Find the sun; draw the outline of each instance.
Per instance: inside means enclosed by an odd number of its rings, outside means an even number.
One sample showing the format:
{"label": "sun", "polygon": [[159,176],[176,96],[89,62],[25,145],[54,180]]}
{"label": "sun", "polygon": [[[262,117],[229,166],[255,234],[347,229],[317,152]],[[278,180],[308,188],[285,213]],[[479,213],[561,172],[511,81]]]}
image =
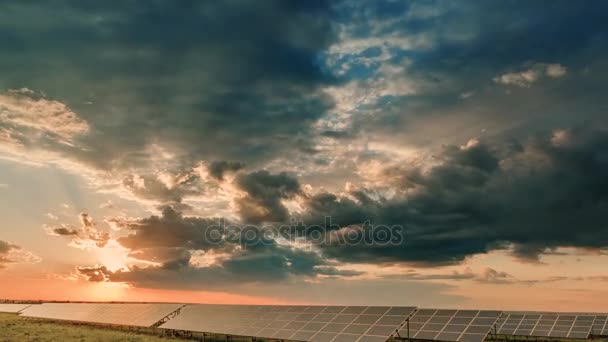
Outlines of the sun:
{"label": "sun", "polygon": [[116,240],[110,240],[104,248],[99,248],[95,249],[95,255],[97,259],[100,264],[105,266],[111,271],[118,271],[116,270],[127,268],[129,260],[128,250],[116,242]]}

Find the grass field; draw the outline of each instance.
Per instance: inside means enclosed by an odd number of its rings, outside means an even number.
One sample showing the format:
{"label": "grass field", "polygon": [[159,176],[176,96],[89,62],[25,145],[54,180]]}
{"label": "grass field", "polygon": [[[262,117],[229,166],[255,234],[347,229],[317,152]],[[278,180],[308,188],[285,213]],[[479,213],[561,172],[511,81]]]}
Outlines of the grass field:
{"label": "grass field", "polygon": [[100,341],[160,342],[173,341],[179,341],[183,342],[188,340],[161,337],[118,330],[113,330],[109,328],[83,325],[75,325],[67,323],[24,318],[14,314],[0,313],[0,341],[5,342],[40,341],[38,342],[54,341],[68,342],[77,341],[81,342]]}

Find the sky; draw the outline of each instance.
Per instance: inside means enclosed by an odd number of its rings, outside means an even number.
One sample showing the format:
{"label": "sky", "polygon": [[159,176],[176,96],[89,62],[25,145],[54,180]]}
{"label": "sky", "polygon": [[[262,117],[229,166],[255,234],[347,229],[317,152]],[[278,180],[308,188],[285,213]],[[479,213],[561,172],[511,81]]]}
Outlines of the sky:
{"label": "sky", "polygon": [[559,311],[604,311],[608,301],[608,99],[605,94],[608,71],[608,3],[567,1],[392,1],[388,0],[288,1],[6,1],[0,3],[0,292],[3,299],[163,301],[167,302],[407,305],[444,308],[536,309]]}

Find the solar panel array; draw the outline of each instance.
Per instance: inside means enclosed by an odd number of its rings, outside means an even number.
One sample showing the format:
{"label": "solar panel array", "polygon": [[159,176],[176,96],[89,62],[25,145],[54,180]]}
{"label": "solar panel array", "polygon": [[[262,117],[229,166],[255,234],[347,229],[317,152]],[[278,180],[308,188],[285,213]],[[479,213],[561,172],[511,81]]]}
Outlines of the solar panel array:
{"label": "solar panel array", "polygon": [[592,335],[599,336],[608,336],[608,314],[598,314],[595,318],[592,329]]}
{"label": "solar panel array", "polygon": [[22,304],[4,303],[0,303],[0,312],[11,313],[17,313],[26,308],[30,306],[32,304]]}
{"label": "solar panel array", "polygon": [[385,342],[408,318],[415,311],[415,307],[321,306],[262,306],[222,305],[192,305],[184,308],[178,316],[161,325],[160,328],[232,335],[237,335],[288,340],[322,342]]}
{"label": "solar panel array", "polygon": [[596,316],[590,315],[582,315],[562,313],[533,313],[504,313],[499,322],[497,327],[499,335],[566,338],[583,339],[588,338],[592,330]]}
{"label": "solar panel array", "polygon": [[[24,316],[51,319],[94,323],[149,327],[160,323],[160,328],[220,334],[311,342],[384,342],[390,338],[410,338],[420,340],[458,342],[482,342],[494,328],[499,335],[583,339],[593,336],[608,336],[608,314],[576,313],[518,312],[461,310],[417,309],[413,307],[345,306],[285,306],[251,305],[203,305],[123,303],[119,304],[99,303],[45,303],[41,305],[0,303],[0,312],[20,313]],[[162,319],[181,308],[180,314],[161,324]]]}
{"label": "solar panel array", "polygon": [[409,320],[409,336],[408,333],[408,324],[404,325],[399,331],[399,336],[403,338],[411,338],[424,340],[441,341],[474,342],[479,342],[483,341],[494,326],[501,314],[501,311],[454,310],[419,309]]}
{"label": "solar panel array", "polygon": [[119,304],[97,303],[43,303],[45,304],[31,306],[25,309],[21,312],[21,316],[61,320],[106,324],[111,324],[144,327],[150,327],[163,318],[183,306],[183,304],[159,304],[155,303],[147,304],[139,304],[123,303]]}

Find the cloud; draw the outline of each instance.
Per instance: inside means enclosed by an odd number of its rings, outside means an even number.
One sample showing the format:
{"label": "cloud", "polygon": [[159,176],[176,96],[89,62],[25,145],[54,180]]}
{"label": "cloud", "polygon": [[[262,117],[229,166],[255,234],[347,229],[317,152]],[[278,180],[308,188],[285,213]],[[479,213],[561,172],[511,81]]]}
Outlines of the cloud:
{"label": "cloud", "polygon": [[483,270],[483,271],[477,279],[479,282],[501,284],[510,283],[514,280],[513,276],[505,272],[496,270],[488,267]]}
{"label": "cloud", "polygon": [[[282,241],[280,236],[263,234],[261,227],[251,226],[251,233],[266,240],[243,240],[243,229],[237,235],[217,233],[218,220],[204,217],[185,216],[171,207],[164,208],[162,215],[139,219],[115,219],[114,224],[130,234],[118,239],[119,243],[130,250],[130,256],[154,264],[148,267],[135,266],[110,274],[107,280],[147,286],[191,286],[236,281],[246,283],[270,281],[287,281],[295,276],[306,278],[361,275],[357,270],[343,270],[350,263],[376,264],[401,263],[423,267],[460,264],[470,256],[504,249],[524,262],[539,262],[543,255],[559,247],[575,247],[595,250],[608,247],[608,238],[601,224],[604,220],[608,189],[603,175],[608,167],[608,160],[604,152],[608,144],[608,132],[582,127],[536,136],[522,142],[487,142],[481,139],[472,139],[460,146],[448,145],[433,155],[431,164],[386,164],[386,183],[401,187],[388,196],[374,189],[351,186],[339,195],[324,191],[314,194],[303,192],[297,180],[286,174],[274,174],[264,171],[238,174],[235,183],[248,203],[266,210],[264,215],[242,215],[243,222],[289,222],[289,218],[297,218],[307,224],[325,226],[322,239],[314,239],[308,234],[309,249],[299,250],[292,240]],[[498,284],[531,281],[516,279],[507,273],[488,268],[477,273],[465,272],[446,275],[409,275],[411,279],[428,280],[466,279],[478,282]],[[367,236],[381,225],[405,234],[400,239],[380,240],[352,240],[352,236]],[[300,209],[289,211],[280,201],[296,197]],[[216,241],[209,236],[228,236]],[[206,262],[197,261],[202,255]],[[181,285],[171,279],[180,279]],[[293,238],[289,233],[282,237]]]}
{"label": "cloud", "polygon": [[608,193],[603,174],[608,167],[608,160],[604,152],[608,143],[607,131],[580,128],[571,130],[556,141],[554,134],[537,137],[518,145],[513,143],[495,144],[474,141],[462,146],[446,146],[441,153],[434,155],[434,166],[422,168],[415,166],[399,165],[400,172],[390,171],[400,181],[386,180],[398,184],[402,184],[401,192],[390,198],[382,197],[375,199],[360,192],[348,195],[322,194],[308,198],[301,216],[310,222],[323,222],[324,216],[331,216],[334,227],[329,227],[333,234],[339,236],[346,234],[365,220],[374,225],[396,225],[404,228],[405,237],[402,243],[384,245],[359,243],[345,244],[335,242],[320,244],[325,256],[348,262],[407,262],[420,265],[434,265],[459,263],[469,256],[498,249],[508,249],[521,260],[535,260],[552,248],[567,246],[599,249],[608,245],[608,235],[604,234],[605,209]]}
{"label": "cloud", "polygon": [[[331,2],[315,0],[304,5],[271,1],[262,6],[244,3],[184,4],[161,2],[144,6],[104,4],[79,5],[64,1],[57,5],[66,11],[38,26],[4,18],[0,31],[14,41],[24,42],[25,50],[9,43],[5,48],[0,70],[6,76],[0,83],[1,89],[16,89],[3,94],[0,100],[0,150],[13,160],[39,165],[56,165],[86,178],[94,188],[113,192],[150,206],[170,204],[187,209],[186,196],[207,197],[205,180],[190,178],[199,165],[209,165],[209,175],[216,180],[241,169],[245,164],[258,168],[278,158],[313,152],[314,123],[334,106],[325,89],[337,82],[320,61],[319,52],[329,47],[336,37]],[[35,6],[11,5],[7,11],[18,17],[35,17],[53,8],[41,3]],[[72,36],[66,32],[82,32],[87,38]],[[42,34],[48,44],[37,44]],[[63,80],[60,88],[56,83],[57,78]]]}
{"label": "cloud", "polygon": [[317,254],[283,247],[274,246],[271,250],[253,252],[244,250],[234,254],[216,264],[200,267],[191,264],[189,258],[178,259],[165,263],[160,266],[140,267],[135,266],[113,272],[103,266],[85,267],[77,267],[77,272],[87,280],[97,282],[103,281],[124,283],[138,287],[165,288],[198,289],[216,289],[237,288],[252,284],[269,284],[294,280],[314,279],[319,276],[333,277],[350,277],[363,274],[352,270],[340,270],[332,266],[328,266]]}
{"label": "cloud", "polygon": [[[58,5],[66,11],[38,26],[4,18],[0,31],[25,44],[20,47],[12,44],[5,45],[1,72],[7,76],[0,86],[17,89],[23,86],[44,91],[49,96],[71,104],[69,113],[77,113],[81,121],[71,120],[68,125],[45,112],[37,116],[56,126],[54,133],[66,138],[83,133],[79,142],[87,148],[85,152],[71,153],[65,157],[104,170],[126,169],[145,166],[158,156],[148,148],[158,143],[180,161],[223,160],[253,161],[257,163],[306,147],[312,124],[333,105],[322,89],[336,80],[323,70],[317,55],[335,39],[330,2],[316,0],[303,5],[272,1],[260,6],[243,2],[183,4],[168,2],[141,5],[104,3],[82,5],[64,1]],[[44,4],[34,6],[10,5],[14,17],[36,17],[52,8]],[[54,44],[35,44],[41,35]],[[28,64],[28,70],[14,68],[18,64]],[[74,37],[66,32],[82,32],[82,36]],[[62,87],[56,87],[55,79],[62,79]],[[34,125],[33,119],[19,129]],[[50,61],[71,61],[65,64]]]}
{"label": "cloud", "polygon": [[5,268],[12,264],[35,263],[39,262],[41,259],[34,254],[21,248],[21,247],[6,241],[0,240],[0,270]]}
{"label": "cloud", "polygon": [[130,234],[116,239],[120,244],[130,250],[130,256],[138,259],[161,263],[174,260],[178,256],[184,256],[190,250],[206,251],[227,248],[218,234],[223,223],[222,218],[204,218],[184,216],[170,205],[163,209],[161,216],[152,216],[140,219],[127,219],[117,218],[109,220],[115,227]]}
{"label": "cloud", "polygon": [[102,209],[115,209],[116,207],[114,203],[110,200],[108,200],[100,204],[99,208]]}
{"label": "cloud", "polygon": [[94,282],[100,282],[109,281],[110,275],[113,273],[104,266],[94,266],[90,267],[78,266],[76,269],[78,274],[82,276],[89,281]]}
{"label": "cloud", "polygon": [[51,225],[44,225],[43,227],[49,235],[64,237],[70,240],[72,245],[81,248],[88,248],[94,246],[101,248],[105,247],[110,239],[110,235],[108,232],[97,229],[96,225],[91,216],[86,213],[82,213],[78,216],[81,227],[77,228],[68,224],[64,224],[49,226]]}
{"label": "cloud", "polygon": [[0,121],[5,131],[9,130],[29,132],[35,134],[49,135],[65,143],[69,143],[70,140],[76,136],[84,134],[89,131],[89,125],[63,103],[56,101],[46,99],[43,95],[26,88],[10,90],[0,95]]}
{"label": "cloud", "polygon": [[495,77],[494,82],[505,85],[514,85],[522,87],[527,87],[543,78],[558,78],[563,77],[566,73],[567,68],[559,64],[553,64],[537,63],[532,65],[527,69],[521,71],[508,73]]}
{"label": "cloud", "polygon": [[313,249],[304,249],[286,242],[278,243],[278,236],[265,234],[259,227],[235,225],[220,218],[206,218],[186,216],[169,206],[163,209],[162,215],[139,219],[109,219],[116,228],[128,234],[117,239],[118,243],[129,251],[129,257],[149,263],[146,267],[132,265],[128,268],[112,272],[103,266],[88,266],[78,267],[77,272],[90,281],[106,281],[127,283],[137,286],[199,288],[203,286],[220,287],[229,282],[248,284],[257,282],[286,281],[295,277],[309,278],[324,277],[349,277],[361,275],[361,272],[344,268],[325,258]]}
{"label": "cloud", "polygon": [[26,88],[8,90],[0,95],[0,152],[12,159],[33,163],[50,163],[67,153],[75,156],[84,153],[85,146],[79,143],[80,139],[88,134],[91,129],[89,124],[64,103],[56,100],[48,99],[45,95]]}
{"label": "cloud", "polygon": [[151,175],[146,175],[132,174],[124,177],[122,183],[124,187],[138,198],[157,202],[163,204],[175,203],[179,204],[187,195],[198,195],[204,192],[204,184],[201,182],[199,174],[193,169],[173,173],[169,172],[157,172]]}
{"label": "cloud", "polygon": [[208,167],[208,171],[210,175],[214,178],[218,180],[223,180],[226,173],[240,171],[245,165],[238,162],[220,161],[216,161],[211,163]]}
{"label": "cloud", "polygon": [[[10,4],[0,21],[0,33],[7,37],[0,60],[0,89],[14,89],[0,94],[0,148],[3,154],[42,164],[54,164],[86,177],[95,188],[132,199],[159,213],[148,217],[107,219],[116,229],[117,241],[139,264],[115,272],[101,266],[83,267],[78,272],[93,281],[117,281],[154,286],[198,286],[242,281],[248,283],[356,276],[361,272],[344,269],[347,263],[406,263],[425,266],[458,264],[472,255],[503,248],[525,262],[542,262],[542,256],[560,246],[598,248],[608,245],[600,223],[606,219],[605,149],[606,134],[596,122],[603,123],[605,65],[605,5],[558,2],[549,8],[541,4],[470,2],[456,6],[446,2],[427,4],[388,1],[287,3],[275,0],[263,3],[229,2],[157,2],[146,4],[60,1],[52,6],[58,15],[37,20],[51,5]],[[213,215],[228,217],[242,225],[302,219],[305,223],[323,225],[331,215],[329,242],[304,250],[279,238],[259,247],[229,240],[211,244],[207,236],[217,223]],[[48,232],[83,248],[104,246],[112,236],[84,214],[80,223],[47,226]],[[398,244],[339,244],[347,234],[367,233],[366,223],[403,227],[406,235]],[[489,269],[471,279],[490,282],[509,281],[507,274]],[[528,138],[530,133],[588,122],[599,130],[567,129]],[[452,277],[471,277],[465,271]]]}
{"label": "cloud", "polygon": [[134,266],[128,269],[110,272],[102,267],[91,268],[81,267],[77,270],[90,281],[105,281],[125,283],[139,287],[196,289],[207,288],[220,289],[230,287],[236,288],[244,285],[283,282],[295,279],[314,278],[318,276],[343,277],[358,276],[362,273],[350,270],[339,270],[333,267],[321,266],[325,263],[312,253],[300,252],[290,249],[277,249],[270,253],[246,253],[238,254],[220,263],[203,267],[197,267],[189,264],[188,260],[176,260],[158,267],[140,267]]}
{"label": "cloud", "polygon": [[[334,164],[342,165],[349,160],[344,157],[344,148],[369,143],[367,153],[374,153],[373,144],[381,145],[392,154],[415,149],[427,150],[436,148],[442,144],[457,144],[485,129],[485,136],[498,137],[503,134],[520,137],[535,131],[560,126],[578,125],[590,122],[603,123],[603,112],[596,104],[605,102],[598,91],[607,70],[603,57],[608,51],[604,38],[608,27],[596,13],[607,6],[594,4],[579,6],[561,1],[549,10],[537,4],[503,3],[498,7],[479,2],[455,5],[443,2],[425,4],[378,1],[373,3],[344,2],[340,5],[339,37],[328,53],[328,65],[345,83],[331,89],[336,105],[336,109],[322,119],[327,129],[337,127],[350,138],[327,149],[325,159],[340,160]],[[536,81],[533,87],[510,86],[508,90],[488,85],[494,80],[529,86],[527,79]],[[427,44],[391,44],[397,38],[413,41],[420,39]],[[578,70],[592,70],[599,74],[583,76]],[[567,27],[579,27],[581,32],[575,34]],[[515,26],[511,19],[515,17],[520,18]],[[358,45],[358,49],[339,48]],[[411,91],[386,91],[390,84],[390,89]],[[473,94],[465,100],[460,96]],[[559,44],[553,38],[561,37]]]}
{"label": "cloud", "polygon": [[280,202],[285,199],[290,199],[302,192],[298,181],[286,173],[272,174],[264,170],[251,173],[238,175],[236,179],[236,185],[238,189],[244,192],[245,196],[236,200],[237,208],[238,213],[243,221],[249,223],[272,222],[282,222],[287,220],[289,216],[287,208]]}
{"label": "cloud", "polygon": [[403,279],[421,281],[430,281],[440,280],[459,281],[468,280],[480,283],[503,284],[511,284],[519,281],[511,275],[505,272],[499,271],[489,267],[487,267],[479,272],[474,272],[471,268],[467,268],[463,271],[454,271],[450,273],[425,273],[423,274],[412,270],[402,274],[392,274],[384,276],[384,278],[391,279]]}

